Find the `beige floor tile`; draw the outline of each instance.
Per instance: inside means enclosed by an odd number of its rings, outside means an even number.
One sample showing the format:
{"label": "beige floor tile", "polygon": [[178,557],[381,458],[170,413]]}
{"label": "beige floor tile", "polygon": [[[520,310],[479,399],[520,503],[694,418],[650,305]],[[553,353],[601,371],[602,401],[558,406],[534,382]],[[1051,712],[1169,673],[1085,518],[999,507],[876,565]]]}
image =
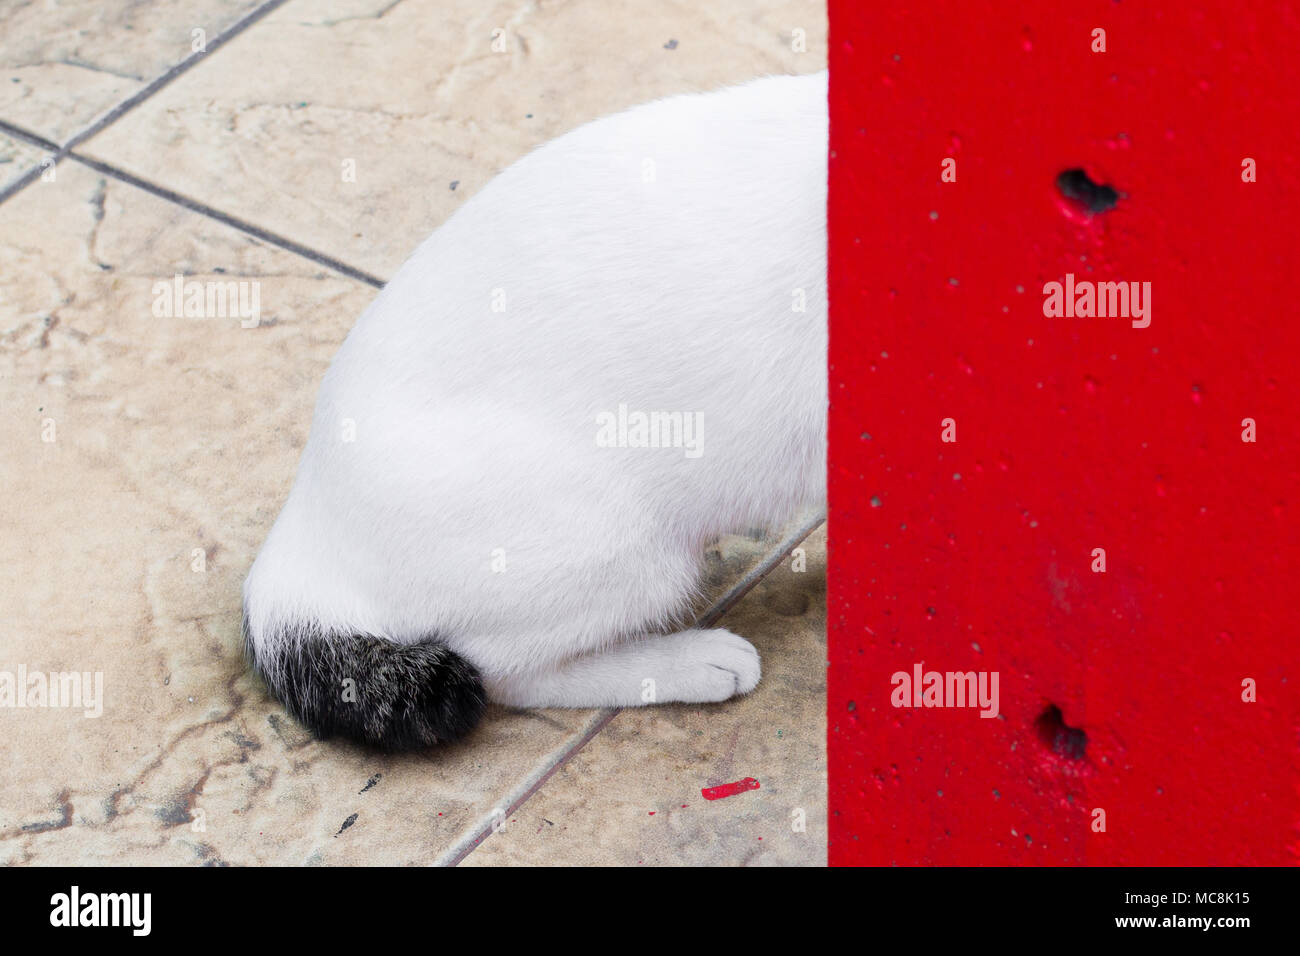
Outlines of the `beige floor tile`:
{"label": "beige floor tile", "polygon": [[[388,758],[309,738],[244,670],[239,647],[239,585],[292,479],[319,377],[346,330],[375,291],[289,254],[260,245],[225,227],[67,162],[52,183],[33,183],[0,207],[0,402],[3,406],[0,517],[1,670],[102,672],[102,716],[86,717],[84,708],[6,710],[10,740],[0,809],[0,862],[329,862],[429,862],[517,779],[570,737],[587,715],[494,712],[469,744],[416,757]],[[157,318],[153,313],[153,284],[176,273],[260,283],[261,326],[242,329],[238,319]]]}
{"label": "beige floor tile", "polygon": [[205,45],[257,7],[260,0],[133,0],[130,4],[100,0],[36,0],[6,3],[0,13],[0,118],[61,144],[102,115],[190,56],[197,39],[194,30],[202,30]]}
{"label": "beige floor tile", "polygon": [[[590,119],[664,95],[727,85],[768,73],[812,72],[826,65],[825,17],[823,0],[728,0],[707,4],[676,0],[655,3],[524,0],[291,0],[82,147],[88,153],[386,279],[424,237],[491,177],[527,150]],[[493,30],[504,30],[504,52],[493,52]],[[795,30],[806,35],[806,52],[793,51]]]}
{"label": "beige floor tile", "polygon": [[[623,711],[459,865],[824,865],[826,857],[825,658],[825,533],[823,528],[805,542],[806,572],[796,572],[788,559],[724,617],[720,624],[754,641],[764,660],[764,677],[758,688],[745,698],[705,707],[678,705]],[[754,777],[760,787],[721,799],[704,799],[702,789]]]}
{"label": "beige floor tile", "polygon": [[35,168],[40,166],[44,160],[53,155],[24,142],[13,139],[0,132],[0,191]]}
{"label": "beige floor tile", "polygon": [[[35,181],[0,207],[0,404],[12,411],[1,419],[0,577],[0,671],[103,673],[102,715],[86,717],[86,707],[8,710],[12,739],[0,809],[0,863],[432,863],[514,791],[553,764],[591,718],[591,711],[509,712],[496,708],[466,744],[415,756],[386,757],[309,737],[246,671],[239,654],[239,585],[291,482],[322,370],[374,290],[68,161],[51,182]],[[154,315],[155,285],[179,273],[201,280],[257,283],[261,323],[244,329],[237,318],[173,318]],[[776,538],[740,534],[710,549],[706,586],[716,594],[762,558]]]}

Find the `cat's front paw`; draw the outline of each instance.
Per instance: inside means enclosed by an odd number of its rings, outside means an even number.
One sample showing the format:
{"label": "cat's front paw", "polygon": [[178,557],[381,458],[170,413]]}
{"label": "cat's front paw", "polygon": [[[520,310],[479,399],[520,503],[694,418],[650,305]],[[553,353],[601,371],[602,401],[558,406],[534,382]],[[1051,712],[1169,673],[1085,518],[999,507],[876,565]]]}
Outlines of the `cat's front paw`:
{"label": "cat's front paw", "polygon": [[725,629],[686,632],[678,636],[681,642],[674,664],[669,690],[671,700],[694,703],[724,701],[738,694],[748,693],[756,687],[761,677],[761,666],[758,652],[750,642]]}

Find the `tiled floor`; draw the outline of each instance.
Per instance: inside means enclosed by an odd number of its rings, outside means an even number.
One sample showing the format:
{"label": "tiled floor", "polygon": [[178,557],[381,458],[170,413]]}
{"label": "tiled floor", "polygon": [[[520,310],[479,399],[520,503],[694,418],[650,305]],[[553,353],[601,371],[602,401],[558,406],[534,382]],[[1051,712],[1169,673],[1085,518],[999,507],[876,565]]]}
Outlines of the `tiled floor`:
{"label": "tiled floor", "polygon": [[[781,557],[809,527],[721,541],[710,554],[710,599],[727,598],[726,624],[754,641],[764,656],[765,680],[750,697],[720,705],[613,712],[494,710],[468,742],[417,756],[387,757],[308,737],[245,670],[239,652],[239,585],[289,486],[322,372],[355,317],[415,244],[497,171],[533,146],[600,114],[666,94],[825,66],[825,23],[821,3],[804,0],[636,3],[457,0],[147,0],[127,5],[45,0],[0,16],[0,436],[0,670],[103,672],[103,716],[53,708],[8,711],[7,779],[0,795],[0,862],[545,864],[814,863],[824,861],[824,533],[804,541],[806,572]],[[251,330],[232,319],[156,318],[153,285],[175,276],[258,281],[263,319]],[[759,789],[706,801],[701,789],[753,776]],[[505,30],[504,51],[492,51],[493,29]],[[806,35],[806,53],[791,50],[797,30]]]}

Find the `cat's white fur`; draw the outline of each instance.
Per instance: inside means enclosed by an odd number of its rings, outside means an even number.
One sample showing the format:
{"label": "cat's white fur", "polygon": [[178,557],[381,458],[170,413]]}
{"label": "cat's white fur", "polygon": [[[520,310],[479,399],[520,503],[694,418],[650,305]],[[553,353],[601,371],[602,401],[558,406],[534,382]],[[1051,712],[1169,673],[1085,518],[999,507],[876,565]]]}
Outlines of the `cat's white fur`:
{"label": "cat's white fur", "polygon": [[[696,590],[704,545],[722,532],[781,524],[825,495],[827,75],[764,78],[735,88],[656,101],[585,125],[531,152],[495,178],[423,242],[362,315],[325,375],[296,482],[248,576],[244,597],[248,640],[262,670],[271,677],[298,633],[363,634],[403,643],[437,639],[477,667],[490,700],[521,706],[640,705],[651,680],[656,701],[719,701],[757,685],[761,667],[752,644],[723,629],[655,633],[674,624]],[[626,408],[698,415],[703,427],[698,458],[679,448],[601,447],[597,416]]]}

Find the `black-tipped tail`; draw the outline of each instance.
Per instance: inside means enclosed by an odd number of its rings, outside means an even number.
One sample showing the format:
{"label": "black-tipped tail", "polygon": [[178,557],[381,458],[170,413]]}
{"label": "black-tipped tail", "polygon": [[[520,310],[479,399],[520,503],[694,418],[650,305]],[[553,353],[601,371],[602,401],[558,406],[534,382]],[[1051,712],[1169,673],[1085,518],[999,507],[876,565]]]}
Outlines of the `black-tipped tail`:
{"label": "black-tipped tail", "polygon": [[486,706],[481,676],[471,663],[443,644],[431,639],[405,645],[369,636],[277,635],[271,641],[259,641],[256,651],[245,622],[245,637],[249,658],[272,692],[298,720],[322,737],[341,736],[366,745],[390,751],[419,749],[460,739],[476,725]]}

